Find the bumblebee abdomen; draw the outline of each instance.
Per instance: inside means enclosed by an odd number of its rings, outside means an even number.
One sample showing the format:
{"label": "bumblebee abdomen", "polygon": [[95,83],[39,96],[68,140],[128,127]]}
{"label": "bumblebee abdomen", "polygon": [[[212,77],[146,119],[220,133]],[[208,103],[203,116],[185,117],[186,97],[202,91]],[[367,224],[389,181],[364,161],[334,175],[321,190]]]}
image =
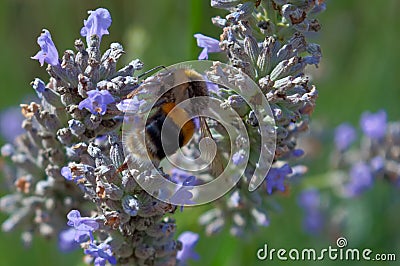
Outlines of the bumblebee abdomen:
{"label": "bumblebee abdomen", "polygon": [[189,119],[187,112],[180,108],[176,108],[171,112],[175,105],[173,102],[167,103],[161,105],[159,110],[150,117],[148,118],[146,126],[146,136],[153,145],[151,146],[156,147],[155,150],[148,150],[149,153],[158,160],[162,160],[167,155],[173,154],[181,147],[188,143],[195,131],[195,124],[193,119]]}

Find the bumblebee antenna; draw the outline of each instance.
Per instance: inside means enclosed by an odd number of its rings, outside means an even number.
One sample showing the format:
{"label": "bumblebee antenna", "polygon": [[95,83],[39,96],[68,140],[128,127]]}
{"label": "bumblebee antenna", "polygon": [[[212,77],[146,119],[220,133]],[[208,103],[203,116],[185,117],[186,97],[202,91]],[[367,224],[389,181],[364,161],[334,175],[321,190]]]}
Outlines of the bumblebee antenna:
{"label": "bumblebee antenna", "polygon": [[152,72],[161,68],[163,68],[167,70],[167,68],[165,66],[161,65],[159,66],[158,66],[146,71],[138,76],[138,79],[141,79],[142,77],[147,75]]}

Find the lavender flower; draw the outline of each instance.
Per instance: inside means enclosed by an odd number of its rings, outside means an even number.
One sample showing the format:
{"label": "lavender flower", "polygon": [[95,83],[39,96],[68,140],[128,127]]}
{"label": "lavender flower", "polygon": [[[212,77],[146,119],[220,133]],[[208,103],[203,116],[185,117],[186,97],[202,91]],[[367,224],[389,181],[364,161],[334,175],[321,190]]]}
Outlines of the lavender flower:
{"label": "lavender flower", "polygon": [[207,60],[208,58],[208,54],[210,53],[214,53],[221,52],[221,50],[219,46],[219,41],[210,37],[198,33],[193,36],[197,39],[197,46],[203,48],[203,49],[198,58],[200,60]]}
{"label": "lavender flower", "polygon": [[13,142],[16,137],[24,132],[23,128],[21,126],[22,120],[23,122],[23,117],[21,113],[20,108],[15,108],[11,107],[4,110],[0,113],[0,131],[1,135],[5,140],[9,142]]}
{"label": "lavender flower", "polygon": [[70,168],[66,166],[61,169],[61,174],[66,180],[71,181],[74,179],[72,175],[72,172]]}
{"label": "lavender flower", "polygon": [[76,242],[81,243],[88,240],[89,239],[93,240],[93,231],[97,230],[99,227],[99,225],[95,219],[87,217],[81,217],[80,212],[77,210],[71,210],[68,214],[67,216],[68,220],[67,224],[75,229],[75,234],[74,238]]}
{"label": "lavender flower", "polygon": [[345,186],[345,193],[350,196],[355,196],[359,195],[366,190],[372,187],[374,182],[373,174],[370,168],[367,164],[363,162],[359,162],[359,163],[354,164],[350,171],[350,179],[349,183]]}
{"label": "lavender flower", "polygon": [[373,139],[380,139],[384,137],[387,127],[387,116],[385,110],[381,110],[376,113],[364,112],[361,117],[360,122],[361,127],[364,133],[364,134]]}
{"label": "lavender flower", "polygon": [[52,40],[51,35],[49,31],[45,29],[43,29],[41,35],[38,37],[37,42],[39,45],[41,49],[35,56],[31,57],[31,58],[39,61],[41,65],[42,67],[44,63],[45,62],[53,66],[59,65],[59,61],[58,52]]}
{"label": "lavender flower", "polygon": [[334,155],[335,167],[341,169],[348,169],[348,181],[343,185],[342,190],[345,197],[353,197],[358,196],[374,186],[375,180],[387,180],[394,184],[398,182],[400,174],[399,167],[400,164],[397,155],[392,151],[400,147],[400,142],[398,138],[399,130],[398,123],[388,123],[386,112],[382,110],[374,114],[369,112],[365,112],[361,115],[360,126],[364,134],[359,142],[360,146],[348,149],[349,140],[353,141],[355,131],[349,124],[345,123],[343,127],[339,127],[336,132],[341,132],[342,136],[335,136],[335,142],[339,142],[342,149],[342,153]]}
{"label": "lavender flower", "polygon": [[[188,204],[192,204],[196,203],[192,200],[193,194],[191,191],[195,185],[199,184],[198,183],[195,176],[191,175],[184,171],[176,168],[173,168],[169,177],[169,180],[173,182],[178,185],[177,189],[173,192],[170,198],[170,201],[176,203],[181,206],[181,211],[183,211],[183,205]],[[161,189],[161,194],[167,195],[171,194],[171,191]],[[168,198],[167,196],[164,197]]]}
{"label": "lavender flower", "polygon": [[88,248],[84,250],[85,254],[92,256],[94,259],[94,265],[97,266],[105,266],[107,262],[107,260],[110,264],[114,265],[117,263],[116,258],[112,255],[111,246],[105,243],[100,243],[102,244],[97,245],[93,243],[90,243]]}
{"label": "lavender flower", "polygon": [[84,27],[82,27],[81,32],[80,32],[83,37],[86,37],[86,41],[89,46],[91,36],[96,35],[98,36],[100,42],[101,40],[103,35],[108,34],[109,34],[108,28],[109,28],[112,22],[111,16],[108,10],[104,8],[99,8],[94,11],[89,11],[89,16],[87,20],[84,20]]}
{"label": "lavender flower", "polygon": [[298,201],[299,206],[303,209],[304,213],[303,227],[305,231],[310,232],[308,233],[314,234],[318,233],[322,229],[323,223],[323,218],[321,210],[321,197],[319,193],[316,189],[307,189],[302,192],[299,196]]}
{"label": "lavender flower", "polygon": [[92,90],[87,92],[88,96],[89,97],[83,100],[79,103],[78,107],[81,111],[84,108],[88,109],[91,113],[96,115],[97,114],[103,115],[106,113],[107,109],[107,105],[115,102],[115,101],[111,94],[106,90]]}
{"label": "lavender flower", "polygon": [[194,251],[194,248],[197,243],[199,239],[199,235],[195,233],[188,231],[183,233],[179,236],[178,240],[182,242],[182,248],[183,249],[178,252],[177,257],[179,260],[180,265],[186,265],[186,261],[190,259],[198,260],[199,259],[199,255]]}
{"label": "lavender flower", "polygon": [[348,149],[351,144],[355,141],[356,137],[356,133],[355,129],[351,125],[347,123],[343,123],[335,129],[335,136],[334,140],[335,144],[337,150],[342,151]]}
{"label": "lavender flower", "polygon": [[273,189],[278,189],[276,190],[284,191],[285,190],[284,181],[286,176],[292,173],[292,171],[291,167],[287,164],[286,164],[279,168],[271,168],[269,172],[266,177],[266,186],[268,194],[272,193]]}
{"label": "lavender flower", "polygon": [[79,248],[79,245],[77,241],[75,241],[76,230],[74,228],[70,228],[60,232],[58,240],[58,245],[59,249],[63,252],[70,252]]}

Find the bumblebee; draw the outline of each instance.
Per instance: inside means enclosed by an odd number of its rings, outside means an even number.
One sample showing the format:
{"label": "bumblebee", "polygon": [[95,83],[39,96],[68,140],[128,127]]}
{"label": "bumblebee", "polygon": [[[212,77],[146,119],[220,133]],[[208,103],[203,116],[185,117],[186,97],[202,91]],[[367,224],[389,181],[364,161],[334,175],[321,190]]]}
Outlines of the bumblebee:
{"label": "bumblebee", "polygon": [[[203,96],[208,96],[207,84],[200,73],[188,68],[183,68],[163,71],[158,74],[163,82],[157,89],[161,90],[161,96],[155,103],[150,112],[145,124],[144,141],[141,137],[143,133],[134,130],[130,132],[127,138],[125,138],[125,144],[128,148],[131,158],[139,164],[144,164],[143,158],[149,157],[154,166],[158,167],[162,159],[168,155],[172,155],[180,148],[187,144],[192,138],[196,130],[195,118],[189,119],[189,113],[185,110],[176,106],[181,102]],[[219,175],[224,169],[219,153],[212,159],[211,168],[211,174],[215,176]],[[201,131],[201,137],[212,137],[210,130],[204,117],[198,117]],[[145,86],[139,86],[139,88],[129,94],[126,98],[132,98],[140,94],[145,90]],[[207,103],[196,101],[196,104],[190,105],[194,110],[207,107]],[[171,84],[179,84],[169,89]],[[160,136],[163,129],[163,138]],[[178,143],[175,142],[178,135]]]}

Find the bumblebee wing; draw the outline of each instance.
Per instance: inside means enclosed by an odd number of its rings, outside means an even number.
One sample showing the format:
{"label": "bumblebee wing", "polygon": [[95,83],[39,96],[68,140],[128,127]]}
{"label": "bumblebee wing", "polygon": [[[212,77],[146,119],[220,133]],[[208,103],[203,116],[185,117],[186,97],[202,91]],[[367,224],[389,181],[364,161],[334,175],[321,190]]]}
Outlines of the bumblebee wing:
{"label": "bumblebee wing", "polygon": [[[211,174],[215,177],[219,176],[224,170],[224,165],[222,161],[222,158],[218,151],[218,147],[214,159],[209,151],[213,148],[212,147],[207,145],[204,157],[207,161],[211,161],[212,159],[211,168]],[[205,118],[201,117],[200,118],[201,139],[207,137],[213,139],[213,138]]]}

